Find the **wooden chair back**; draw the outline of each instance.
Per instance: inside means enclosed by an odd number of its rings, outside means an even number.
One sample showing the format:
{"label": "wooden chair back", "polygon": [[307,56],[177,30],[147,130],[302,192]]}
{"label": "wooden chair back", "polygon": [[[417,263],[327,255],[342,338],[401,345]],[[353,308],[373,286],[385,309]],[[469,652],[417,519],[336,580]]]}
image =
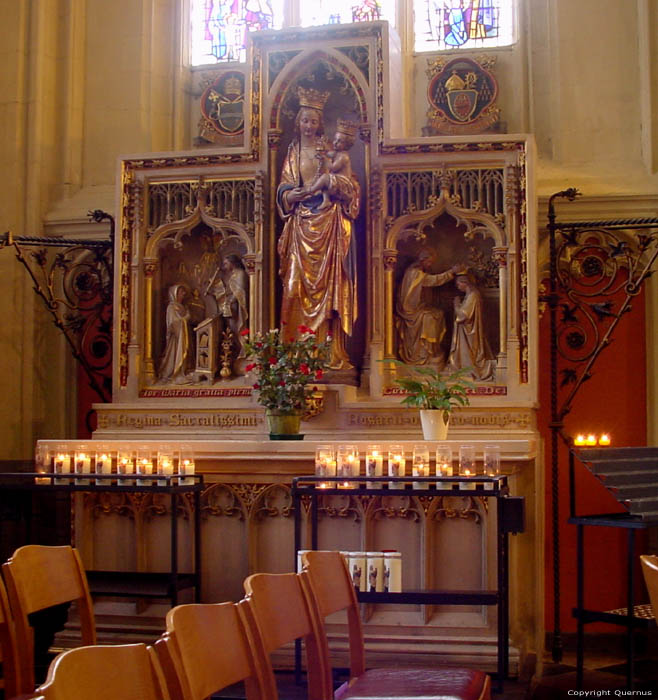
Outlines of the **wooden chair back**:
{"label": "wooden chair back", "polygon": [[648,592],[654,615],[658,622],[658,555],[642,555],[640,559],[645,582]]}
{"label": "wooden chair back", "polygon": [[27,545],[16,550],[12,556],[2,567],[15,626],[17,644],[21,654],[19,693],[28,693],[34,691],[34,635],[28,619],[30,614],[58,604],[73,602],[77,604],[81,625],[82,644],[87,645],[97,644],[92,602],[83,565],[77,551],[69,546]]}
{"label": "wooden chair back", "polygon": [[244,681],[248,700],[260,700],[261,695],[260,672],[262,661],[256,663],[251,639],[243,618],[240,604],[226,602],[218,604],[193,604],[179,605],[168,612],[166,619],[166,634],[156,645],[156,651],[160,657],[168,678],[174,671],[179,678],[182,700],[202,700],[230,685]]}
{"label": "wooden chair back", "polygon": [[2,664],[2,678],[0,682],[0,686],[4,691],[4,697],[8,699],[18,694],[18,688],[20,684],[20,672],[19,653],[16,640],[14,623],[8,600],[7,593],[2,579],[0,579],[0,660]]}
{"label": "wooden chair back", "polygon": [[165,633],[154,642],[152,647],[153,651],[157,658],[161,668],[169,694],[171,700],[188,700],[189,695],[184,694],[182,674],[182,669],[177,658],[175,657],[171,638]]}
{"label": "wooden chair back", "polygon": [[46,681],[35,691],[46,700],[115,700],[170,700],[163,674],[156,655],[144,644],[106,646],[102,645],[79,647],[62,653],[51,663]]}
{"label": "wooden chair back", "polygon": [[[302,555],[303,569],[300,578],[310,605],[316,608],[318,617],[323,618],[330,614],[343,610],[347,610],[350,657],[350,681],[336,691],[336,696],[348,700],[378,700],[382,698],[394,699],[441,700],[449,697],[455,700],[490,700],[491,684],[488,675],[481,671],[454,667],[400,668],[402,667],[365,669],[365,652],[363,630],[359,614],[357,597],[345,559],[338,551],[308,551]],[[327,665],[330,665],[327,647]]]}
{"label": "wooden chair back", "polygon": [[266,665],[264,669],[266,700],[276,700],[276,685],[269,656],[273,652],[301,637],[304,642],[306,657],[308,700],[333,700],[333,690],[331,669],[328,665],[328,647],[322,623],[314,608],[310,607],[302,586],[302,577],[296,574],[261,574],[250,575],[244,582],[246,611],[246,620],[253,630],[253,638],[259,639],[265,653]]}
{"label": "wooden chair back", "polygon": [[356,594],[345,558],[338,551],[309,551],[302,554],[302,563],[304,567],[302,582],[310,601],[316,605],[320,616],[323,619],[332,614],[343,610],[347,612],[350,659],[350,678],[356,678],[365,672],[365,651],[363,629]]}

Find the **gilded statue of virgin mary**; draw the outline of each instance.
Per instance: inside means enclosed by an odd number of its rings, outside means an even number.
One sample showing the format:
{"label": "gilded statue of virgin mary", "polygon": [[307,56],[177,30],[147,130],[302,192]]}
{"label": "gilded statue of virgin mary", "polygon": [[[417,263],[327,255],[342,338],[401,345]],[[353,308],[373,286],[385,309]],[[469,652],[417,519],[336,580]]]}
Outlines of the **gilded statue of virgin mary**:
{"label": "gilded statue of virgin mary", "polygon": [[355,176],[328,173],[329,183],[327,190],[329,205],[324,202],[322,193],[308,191],[318,175],[327,171],[325,154],[328,145],[324,135],[323,110],[329,93],[299,87],[298,92],[300,107],[295,120],[295,137],[288,147],[277,192],[278,210],[285,223],[278,245],[280,260],[280,275],[283,286],[281,320],[292,335],[300,324],[312,328],[321,339],[330,334],[334,339],[330,364],[332,369],[348,369],[352,367],[345,349],[345,338],[351,336],[357,315],[355,238],[354,223],[359,211],[360,199],[360,186]]}

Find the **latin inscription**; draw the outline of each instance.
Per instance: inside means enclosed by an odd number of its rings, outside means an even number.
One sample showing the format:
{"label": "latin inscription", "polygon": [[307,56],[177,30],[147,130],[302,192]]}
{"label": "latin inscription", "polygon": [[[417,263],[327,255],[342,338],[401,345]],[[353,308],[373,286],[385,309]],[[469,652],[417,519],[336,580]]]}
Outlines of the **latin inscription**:
{"label": "latin inscription", "polygon": [[177,412],[164,415],[154,415],[131,413],[106,414],[99,416],[99,427],[105,429],[115,426],[138,429],[195,427],[231,428],[242,427],[255,427],[263,423],[263,418],[253,414],[227,413],[197,414]]}

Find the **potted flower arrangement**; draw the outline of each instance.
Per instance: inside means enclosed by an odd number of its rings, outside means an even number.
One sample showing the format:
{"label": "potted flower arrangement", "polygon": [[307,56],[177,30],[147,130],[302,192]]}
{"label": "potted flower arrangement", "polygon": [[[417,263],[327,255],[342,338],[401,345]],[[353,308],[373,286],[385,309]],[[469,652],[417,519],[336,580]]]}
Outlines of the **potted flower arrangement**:
{"label": "potted flower arrangement", "polygon": [[[312,391],[311,383],[321,379],[328,362],[331,341],[331,337],[319,342],[313,330],[303,325],[298,327],[297,337],[284,338],[284,330],[273,329],[246,340],[244,346],[250,363],[246,365],[245,370],[254,374],[256,380],[252,387],[258,391],[258,402],[265,408],[270,430],[270,439],[279,439],[283,436],[298,435],[300,423],[307,397]],[[246,330],[242,333],[247,336],[250,332]]]}
{"label": "potted flower arrangement", "polygon": [[465,376],[471,372],[471,368],[463,368],[443,376],[437,369],[427,366],[414,366],[410,367],[398,360],[392,360],[396,365],[407,368],[413,373],[409,376],[396,377],[394,381],[406,392],[406,396],[401,400],[404,405],[419,407],[424,439],[429,440],[446,440],[450,414],[455,407],[469,405],[470,401],[466,391],[474,386],[473,382]]}

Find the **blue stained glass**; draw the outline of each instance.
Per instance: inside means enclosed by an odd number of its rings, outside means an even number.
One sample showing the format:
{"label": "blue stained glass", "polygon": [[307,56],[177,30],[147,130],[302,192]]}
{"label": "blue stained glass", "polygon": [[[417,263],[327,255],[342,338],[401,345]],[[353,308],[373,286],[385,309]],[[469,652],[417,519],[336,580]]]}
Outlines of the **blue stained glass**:
{"label": "blue stained glass", "polygon": [[470,49],[513,44],[513,8],[514,0],[413,0],[415,20],[415,50],[420,51],[463,48]]}
{"label": "blue stained glass", "polygon": [[192,1],[192,36],[193,52],[192,61],[195,65],[206,63],[224,61],[244,61],[246,57],[247,32],[274,27],[274,16],[271,0],[196,0]]}
{"label": "blue stained glass", "polygon": [[466,29],[466,20],[462,9],[446,9],[446,16],[444,40],[447,45],[452,46],[461,46],[467,41],[468,37]]}

